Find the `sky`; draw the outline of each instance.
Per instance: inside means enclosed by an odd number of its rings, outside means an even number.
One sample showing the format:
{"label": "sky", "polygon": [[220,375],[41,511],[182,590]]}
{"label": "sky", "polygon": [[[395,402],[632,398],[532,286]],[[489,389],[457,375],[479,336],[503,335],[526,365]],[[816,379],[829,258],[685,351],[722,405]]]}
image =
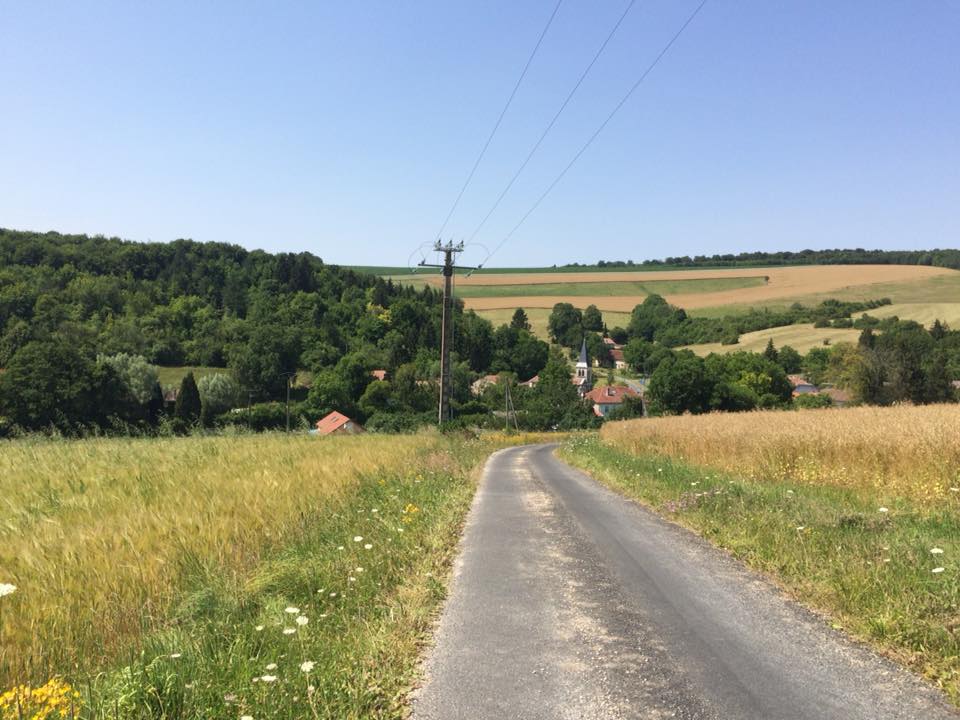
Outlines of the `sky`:
{"label": "sky", "polygon": [[[309,251],[335,264],[405,265],[420,259],[417,248],[433,242],[554,7],[557,0],[281,2],[0,2],[0,228],[99,234],[149,242],[191,238],[275,251]],[[628,4],[628,0],[563,0],[495,137],[443,234],[444,239],[471,241],[461,262],[494,266],[529,266],[716,253],[843,247],[901,249],[960,246],[960,4],[952,0],[808,0],[792,2],[710,0],[604,130],[518,230],[488,259],[697,7],[699,0],[638,0],[518,180],[478,234],[476,229]]]}

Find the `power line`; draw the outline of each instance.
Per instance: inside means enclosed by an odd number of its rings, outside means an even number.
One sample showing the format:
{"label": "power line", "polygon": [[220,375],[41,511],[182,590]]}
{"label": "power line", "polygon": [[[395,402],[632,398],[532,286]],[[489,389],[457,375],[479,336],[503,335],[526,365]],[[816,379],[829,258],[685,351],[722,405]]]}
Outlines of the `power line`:
{"label": "power line", "polygon": [[504,197],[521,174],[575,94],[597,61],[637,0],[631,0],[602,43],[590,62],[586,67],[575,84],[526,157],[479,224],[470,236],[469,241],[474,239],[497,208]]}
{"label": "power line", "polygon": [[473,165],[466,179],[437,234],[437,238],[441,237],[443,233],[472,179],[480,163],[492,141],[528,70],[541,45],[544,38],[558,12],[563,0],[558,0],[530,55],[527,60],[520,75],[496,121],[481,151]]}
{"label": "power line", "polygon": [[704,7],[708,0],[702,0],[699,4],[669,41],[589,138],[552,182],[494,249],[478,267],[483,267],[489,260],[516,232],[560,181],[600,134],[646,78],[650,74]]}

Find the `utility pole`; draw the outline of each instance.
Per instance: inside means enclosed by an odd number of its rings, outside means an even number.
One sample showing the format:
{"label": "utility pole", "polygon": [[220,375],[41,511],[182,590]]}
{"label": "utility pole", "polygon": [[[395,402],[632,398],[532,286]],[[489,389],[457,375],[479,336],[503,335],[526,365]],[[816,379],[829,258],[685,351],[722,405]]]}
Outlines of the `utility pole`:
{"label": "utility pole", "polygon": [[419,265],[423,267],[435,267],[441,269],[444,280],[443,291],[441,353],[440,384],[438,422],[443,423],[451,418],[450,408],[451,382],[450,352],[453,344],[453,302],[452,281],[454,269],[469,269],[457,267],[454,263],[454,255],[464,251],[464,245],[462,241],[454,244],[452,240],[444,244],[439,238],[434,245],[434,251],[444,253],[444,263],[440,265],[428,264],[422,261]]}

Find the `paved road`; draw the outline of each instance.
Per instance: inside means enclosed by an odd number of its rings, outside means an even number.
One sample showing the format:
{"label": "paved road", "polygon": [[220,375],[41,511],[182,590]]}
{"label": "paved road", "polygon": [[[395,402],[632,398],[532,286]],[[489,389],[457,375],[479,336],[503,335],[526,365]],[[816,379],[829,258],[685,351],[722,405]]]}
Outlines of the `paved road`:
{"label": "paved road", "polygon": [[934,689],[885,660],[843,638],[815,616],[783,598],[771,585],[695,536],[611,492],[555,459],[550,446],[529,446],[501,451],[491,458],[469,518],[451,590],[426,667],[426,681],[414,699],[414,720],[693,718],[785,720],[935,719],[959,717]]}

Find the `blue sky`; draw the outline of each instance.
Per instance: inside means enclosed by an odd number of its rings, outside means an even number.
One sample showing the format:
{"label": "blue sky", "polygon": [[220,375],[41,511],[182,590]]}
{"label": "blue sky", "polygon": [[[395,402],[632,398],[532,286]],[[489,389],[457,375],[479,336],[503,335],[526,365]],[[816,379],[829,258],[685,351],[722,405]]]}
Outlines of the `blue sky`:
{"label": "blue sky", "polygon": [[[0,227],[104,234],[160,242],[180,237],[234,242],[250,248],[314,252],[332,263],[405,264],[415,247],[434,238],[556,1],[359,1],[342,3],[4,3],[0,9]],[[960,245],[960,4],[948,0],[763,2],[711,0],[665,58],[548,198],[492,260],[491,265],[533,265],[702,253],[830,247],[911,248]],[[444,236],[467,239],[574,83],[628,1],[566,0]],[[491,248],[513,227],[693,10],[699,0],[639,0],[533,160],[476,239]],[[463,261],[480,261],[484,253],[476,246]]]}

